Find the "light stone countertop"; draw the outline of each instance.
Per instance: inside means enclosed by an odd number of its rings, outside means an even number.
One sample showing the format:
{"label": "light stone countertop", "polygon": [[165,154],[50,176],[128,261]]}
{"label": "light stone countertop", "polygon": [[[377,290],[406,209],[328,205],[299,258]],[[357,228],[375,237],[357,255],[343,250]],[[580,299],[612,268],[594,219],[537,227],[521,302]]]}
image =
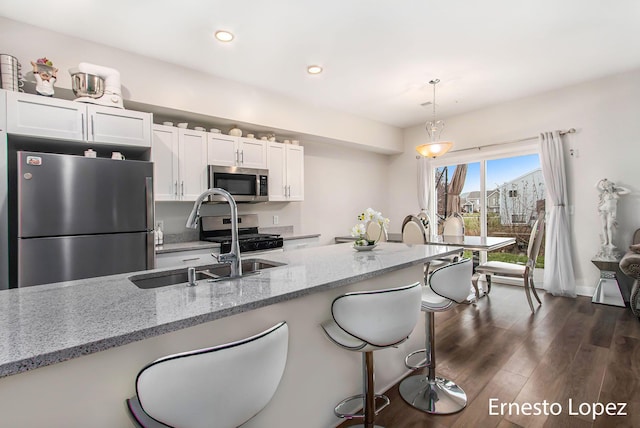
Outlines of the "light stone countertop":
{"label": "light stone countertop", "polygon": [[[437,257],[458,252],[458,247],[411,245],[388,243],[381,243],[371,252],[356,252],[349,243],[303,249],[290,252],[265,254],[255,257],[287,264],[264,270],[258,275],[213,283],[201,282],[195,287],[187,287],[184,283],[147,290],[139,289],[126,278],[138,273],[124,274],[0,291],[0,377],[7,376],[155,336],[317,292],[346,285],[424,262]],[[155,269],[154,271],[169,271],[173,269]]]}

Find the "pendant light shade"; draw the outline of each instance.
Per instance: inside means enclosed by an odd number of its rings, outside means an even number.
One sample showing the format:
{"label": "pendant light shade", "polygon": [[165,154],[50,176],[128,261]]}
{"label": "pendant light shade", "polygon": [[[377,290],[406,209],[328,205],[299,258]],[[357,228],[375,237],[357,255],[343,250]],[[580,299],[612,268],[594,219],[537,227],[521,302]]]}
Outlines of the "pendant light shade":
{"label": "pendant light shade", "polygon": [[435,88],[436,84],[440,82],[440,79],[435,79],[428,82],[433,85],[433,120],[426,124],[426,129],[431,139],[431,142],[420,145],[415,148],[421,156],[434,158],[446,154],[453,146],[453,142],[439,140],[442,131],[444,127],[444,121],[436,121],[436,116],[435,107],[436,109]]}
{"label": "pendant light shade", "polygon": [[449,151],[453,147],[453,142],[434,142],[420,145],[416,147],[417,152],[421,155],[425,157],[429,157],[434,158],[442,155]]}

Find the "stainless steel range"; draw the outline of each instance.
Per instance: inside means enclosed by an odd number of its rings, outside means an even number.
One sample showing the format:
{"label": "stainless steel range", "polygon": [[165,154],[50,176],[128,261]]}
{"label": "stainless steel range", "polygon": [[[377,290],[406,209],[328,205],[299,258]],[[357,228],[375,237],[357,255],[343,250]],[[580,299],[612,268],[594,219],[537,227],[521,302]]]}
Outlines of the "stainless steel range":
{"label": "stainless steel range", "polygon": [[[283,246],[283,239],[280,235],[274,234],[270,234],[258,233],[258,217],[256,214],[238,215],[238,239],[241,252],[246,252],[272,250],[280,250]],[[205,241],[220,243],[221,247],[219,252],[224,253],[229,252],[231,247],[231,220],[230,216],[202,216],[200,219],[200,240]]]}

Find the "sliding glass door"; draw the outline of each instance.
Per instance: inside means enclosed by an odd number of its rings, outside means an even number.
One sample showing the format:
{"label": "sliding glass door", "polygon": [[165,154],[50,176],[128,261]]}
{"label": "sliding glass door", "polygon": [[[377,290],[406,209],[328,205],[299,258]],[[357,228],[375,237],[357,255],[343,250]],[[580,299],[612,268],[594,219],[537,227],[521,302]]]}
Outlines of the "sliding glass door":
{"label": "sliding glass door", "polygon": [[[486,168],[485,181],[487,189],[486,205],[487,209],[486,222],[487,236],[508,236],[516,238],[516,244],[513,248],[507,249],[503,252],[492,252],[487,255],[488,260],[496,260],[525,263],[527,259],[526,255],[531,229],[540,212],[544,212],[546,191],[538,154],[522,155],[486,160]],[[543,245],[538,260],[539,268],[544,266],[544,247]]]}
{"label": "sliding glass door", "polygon": [[[513,150],[503,153],[485,153],[484,156],[462,155],[445,156],[434,164],[435,186],[434,191],[437,217],[440,223],[455,210],[464,217],[466,235],[479,236],[507,236],[516,238],[516,245],[481,255],[481,261],[494,260],[525,263],[527,259],[526,253],[532,226],[538,216],[544,209],[546,191],[540,165],[539,157],[532,146],[526,149]],[[538,258],[537,267],[544,267],[544,243]],[[454,183],[462,175],[455,172],[465,171],[463,183]]]}

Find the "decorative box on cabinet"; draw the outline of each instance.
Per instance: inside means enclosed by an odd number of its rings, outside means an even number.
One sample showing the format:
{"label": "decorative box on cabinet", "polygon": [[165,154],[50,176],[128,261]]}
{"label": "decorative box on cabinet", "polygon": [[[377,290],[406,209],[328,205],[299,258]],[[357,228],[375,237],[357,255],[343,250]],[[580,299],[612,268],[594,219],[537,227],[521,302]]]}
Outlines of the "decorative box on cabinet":
{"label": "decorative box on cabinet", "polygon": [[304,200],[304,148],[300,146],[270,142],[267,151],[267,160],[269,172],[269,201],[300,201]]}
{"label": "decorative box on cabinet", "polygon": [[154,163],[155,191],[155,201],[194,201],[206,188],[206,177],[207,155],[206,132],[184,129],[179,129],[171,126],[153,125],[153,144],[151,154],[151,158]]}
{"label": "decorative box on cabinet", "polygon": [[7,95],[7,133],[12,134],[25,135],[78,141],[147,147],[151,146],[152,113],[148,113],[101,106],[35,95],[9,91]]}
{"label": "decorative box on cabinet", "polygon": [[249,138],[237,137],[215,133],[208,133],[208,162],[210,165],[227,166],[240,166],[246,168],[254,168],[265,169],[267,164],[267,145],[265,141]]}

